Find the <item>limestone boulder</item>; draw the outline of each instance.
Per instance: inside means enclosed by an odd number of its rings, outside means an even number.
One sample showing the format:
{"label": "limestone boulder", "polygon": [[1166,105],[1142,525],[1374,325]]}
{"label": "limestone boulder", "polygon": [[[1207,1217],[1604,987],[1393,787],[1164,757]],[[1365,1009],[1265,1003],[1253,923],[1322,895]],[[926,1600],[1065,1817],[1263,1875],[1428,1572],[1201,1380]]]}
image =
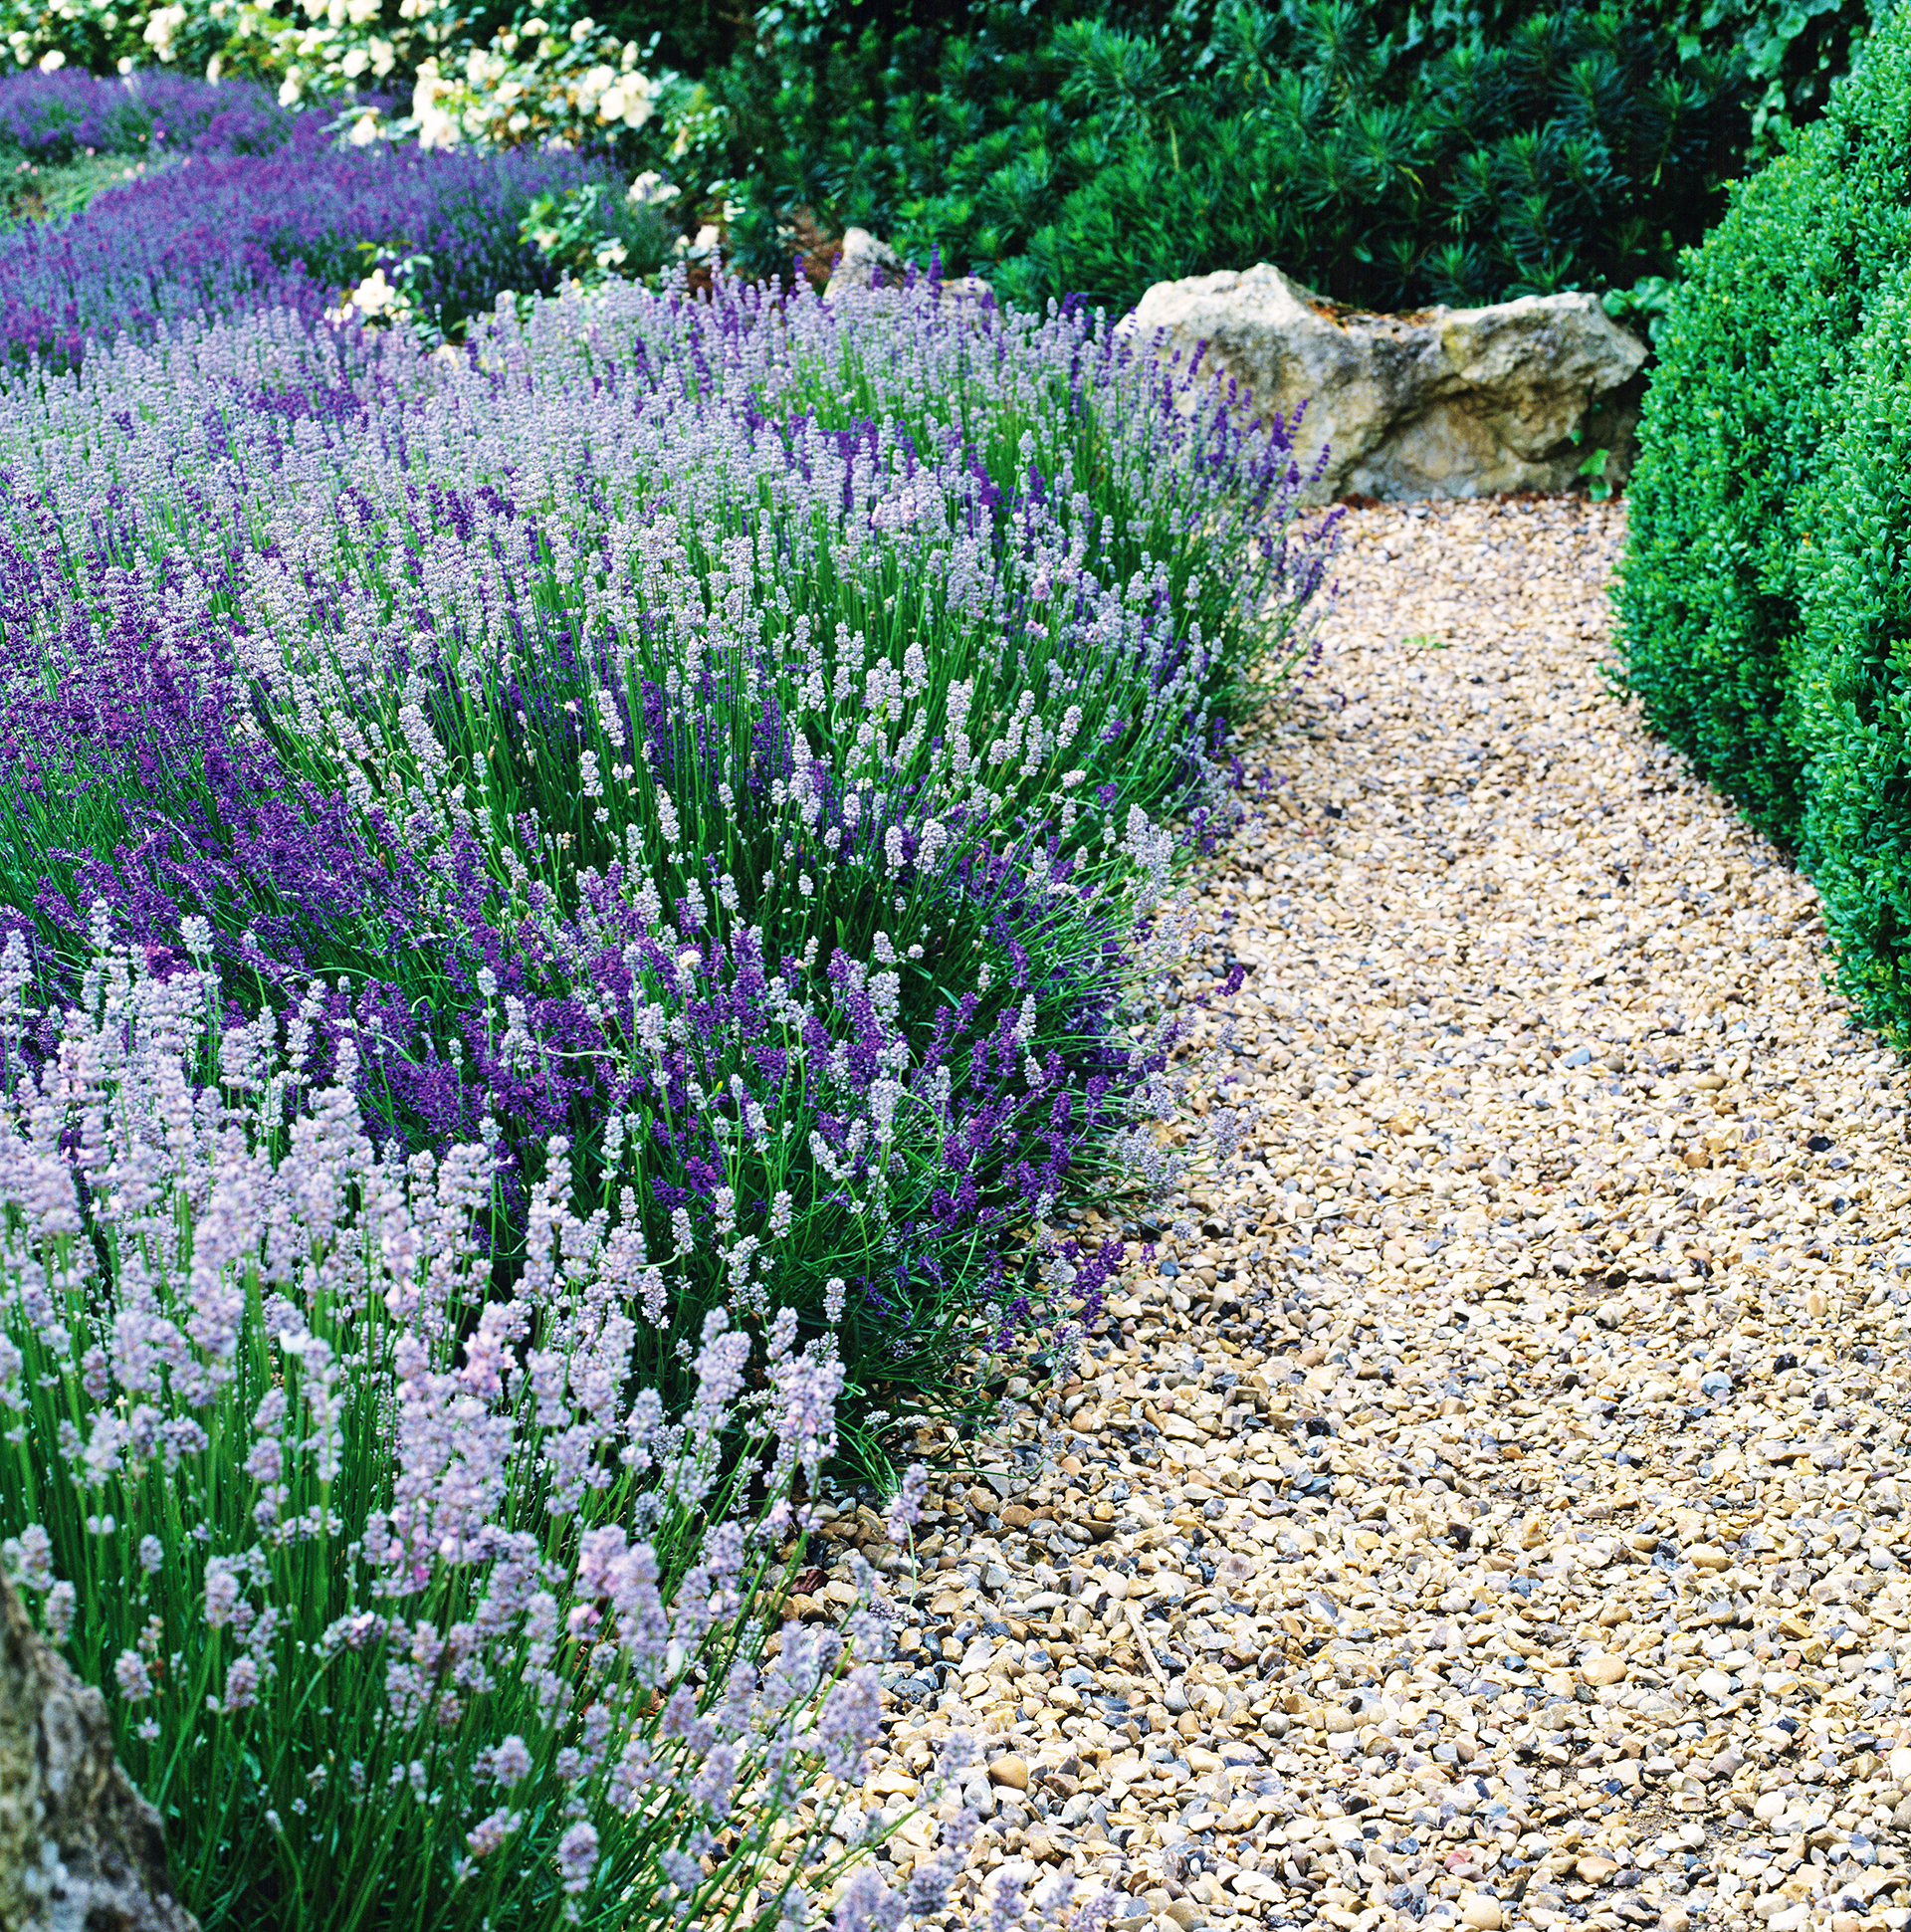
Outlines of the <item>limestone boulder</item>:
{"label": "limestone boulder", "polygon": [[862,291],[899,286],[904,278],[905,266],[895,250],[886,242],[861,227],[852,227],[843,236],[838,255],[825,289],[825,300],[834,300],[849,290]]}
{"label": "limestone boulder", "polygon": [[[839,255],[824,290],[825,301],[835,301],[847,294],[893,289],[902,286],[909,267],[890,244],[861,227],[851,227],[840,242]],[[959,303],[978,303],[992,293],[988,282],[973,276],[948,279],[942,285],[943,299]]]}
{"label": "limestone boulder", "polygon": [[167,1879],[160,1819],[125,1777],[115,1758],[106,1704],[99,1690],[82,1683],[37,1634],[13,1586],[0,1575],[0,1932],[197,1932],[196,1920],[178,1903]]}
{"label": "limestone boulder", "polygon": [[1354,493],[1391,501],[1568,488],[1590,449],[1608,448],[1607,477],[1621,481],[1630,464],[1646,348],[1609,320],[1592,294],[1527,297],[1482,308],[1381,315],[1343,309],[1266,264],[1154,286],[1119,330],[1185,359],[1200,351],[1202,369],[1238,383],[1259,409],[1291,415],[1306,403],[1296,446],[1306,468],[1327,448],[1326,470],[1310,495],[1323,501]]}

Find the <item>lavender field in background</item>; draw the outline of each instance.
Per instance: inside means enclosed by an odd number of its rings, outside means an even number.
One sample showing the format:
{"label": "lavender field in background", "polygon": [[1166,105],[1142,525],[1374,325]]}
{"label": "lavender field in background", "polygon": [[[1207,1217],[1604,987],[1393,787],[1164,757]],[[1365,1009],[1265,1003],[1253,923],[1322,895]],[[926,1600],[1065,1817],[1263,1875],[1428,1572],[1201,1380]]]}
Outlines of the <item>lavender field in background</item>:
{"label": "lavender field in background", "polygon": [[[0,359],[19,367],[36,358],[64,368],[122,337],[147,341],[165,323],[285,309],[314,323],[374,268],[401,279],[418,322],[453,332],[507,289],[528,296],[552,292],[563,278],[559,265],[523,234],[527,215],[541,196],[560,197],[594,183],[610,185],[614,220],[637,219],[622,203],[622,186],[597,163],[557,150],[442,153],[413,147],[338,146],[320,113],[289,114],[250,90],[192,84],[180,120],[196,145],[173,159],[167,141],[146,150],[162,157],[147,173],[99,193],[85,210],[60,222],[23,222],[0,233]],[[49,143],[54,106],[23,78],[0,86],[0,129]],[[79,105],[107,134],[119,107],[97,100],[114,84],[94,81]],[[158,125],[170,127],[156,102],[166,91],[150,77],[140,84]],[[207,111],[206,95],[225,98],[216,113]]]}
{"label": "lavender field in background", "polygon": [[269,89],[241,82],[216,84],[160,70],[109,80],[73,68],[48,73],[31,70],[0,79],[0,153],[14,152],[37,164],[62,164],[84,154],[159,155],[267,153],[291,140],[302,117],[279,105]]}

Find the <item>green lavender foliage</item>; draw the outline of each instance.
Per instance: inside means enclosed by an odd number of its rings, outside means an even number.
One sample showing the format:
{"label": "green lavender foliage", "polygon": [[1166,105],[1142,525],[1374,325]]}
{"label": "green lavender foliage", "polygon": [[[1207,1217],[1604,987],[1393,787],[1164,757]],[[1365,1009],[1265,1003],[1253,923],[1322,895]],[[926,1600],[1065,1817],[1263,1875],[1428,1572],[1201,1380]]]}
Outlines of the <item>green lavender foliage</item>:
{"label": "green lavender foliage", "polygon": [[1911,87],[1907,87],[1907,19],[1901,14],[1884,28],[1821,121],[1734,195],[1728,216],[1692,257],[1657,341],[1662,365],[1646,399],[1617,605],[1626,678],[1650,721],[1771,837],[1795,846],[1805,833],[1808,744],[1800,704],[1808,592],[1824,561],[1826,506],[1823,487],[1859,336],[1888,277],[1911,249]]}

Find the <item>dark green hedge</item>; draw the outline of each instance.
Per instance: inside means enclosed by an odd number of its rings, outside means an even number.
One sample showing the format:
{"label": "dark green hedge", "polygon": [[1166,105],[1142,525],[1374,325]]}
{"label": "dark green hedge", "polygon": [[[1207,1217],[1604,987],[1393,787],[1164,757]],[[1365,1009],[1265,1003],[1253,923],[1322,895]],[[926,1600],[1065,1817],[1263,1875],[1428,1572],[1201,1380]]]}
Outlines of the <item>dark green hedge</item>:
{"label": "dark green hedge", "polygon": [[1877,34],[1855,72],[1793,150],[1736,189],[1728,214],[1692,257],[1657,340],[1660,366],[1646,399],[1619,592],[1620,650],[1648,718],[1771,836],[1796,847],[1804,834],[1805,747],[1798,709],[1805,586],[1823,556],[1822,477],[1856,340],[1887,277],[1911,245],[1911,16],[1899,11]]}
{"label": "dark green hedge", "polygon": [[1838,396],[1818,532],[1806,587],[1804,636],[1796,703],[1806,757],[1804,856],[1819,888],[1844,989],[1862,1015],[1904,1047],[1911,1047],[1911,253],[1906,253],[1875,304]]}
{"label": "dark green hedge", "polygon": [[1819,886],[1844,987],[1864,1019],[1911,1047],[1911,8],[1902,8],[1877,31],[1853,75],[1791,152],[1737,190],[1727,217],[1692,257],[1659,338],[1660,364],[1647,396],[1618,595],[1621,660],[1649,720],[1763,829],[1793,849]]}

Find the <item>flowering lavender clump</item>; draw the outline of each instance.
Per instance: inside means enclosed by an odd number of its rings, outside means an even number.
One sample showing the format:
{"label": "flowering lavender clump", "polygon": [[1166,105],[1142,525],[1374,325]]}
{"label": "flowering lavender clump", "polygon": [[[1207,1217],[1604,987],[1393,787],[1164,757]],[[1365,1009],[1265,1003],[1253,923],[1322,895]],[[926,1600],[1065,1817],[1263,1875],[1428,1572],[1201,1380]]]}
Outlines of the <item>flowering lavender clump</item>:
{"label": "flowering lavender clump", "polygon": [[40,164],[64,164],[81,154],[117,154],[155,157],[193,153],[268,153],[291,139],[298,117],[263,87],[233,81],[219,85],[162,70],[106,80],[73,67],[50,71],[30,70],[0,79],[0,147]]}
{"label": "flowering lavender clump", "polygon": [[560,195],[606,177],[600,167],[568,152],[528,150],[506,154],[443,153],[417,148],[331,146],[319,115],[290,116],[291,132],[267,146],[267,129],[246,130],[208,124],[206,150],[102,193],[81,213],[59,224],[26,223],[0,234],[0,358],[18,365],[37,357],[66,368],[123,335],[142,341],[185,320],[284,308],[316,324],[346,289],[371,274],[402,275],[407,306],[420,321],[442,332],[492,305],[501,289],[537,294],[555,289],[560,273],[543,251],[520,234],[525,216],[540,195]]}
{"label": "flowering lavender clump", "polygon": [[752,1340],[712,1312],[694,1356],[697,1398],[675,1424],[633,1378],[632,1250],[615,1228],[568,1212],[565,1148],[555,1143],[531,1215],[534,1234],[513,1293],[497,1297],[476,1233],[494,1163],[483,1144],[412,1153],[368,1138],[351,1092],[355,1047],[343,1034],[318,1078],[310,1016],[232,1025],[223,1013],[205,927],[187,922],[192,957],[155,973],[140,954],[99,953],[38,1077],[17,1072],[32,1003],[21,937],[0,956],[0,1042],[15,1069],[0,1115],[0,1556],[80,1674],[106,1693],[122,1762],[166,1820],[170,1860],[187,1902],[208,1928],[666,1927],[756,1895],[738,1923],[770,1925],[793,1886],[829,1874],[830,1804],[804,1828],[787,1816],[821,1770],[854,1781],[875,1723],[875,1684],[836,1632],[791,1625],[772,1661],[752,1653],[749,1609],[784,1569],[792,1488],[830,1454],[835,1367],[825,1347],[797,1348],[788,1316]]}
{"label": "flowering lavender clump", "polygon": [[0,885],[47,988],[73,992],[106,926],[167,970],[198,919],[234,1024],[297,1023],[325,1079],[350,1041],[352,1091],[391,1158],[496,1137],[495,1276],[506,1287],[534,1245],[551,1137],[568,1142],[566,1208],[619,1244],[641,1365],[674,1414],[692,1395],[680,1369],[713,1309],[759,1338],[781,1310],[838,1339],[851,1394],[902,1411],[952,1391],[976,1345],[1006,1347],[1050,1315],[1083,1320],[1124,1255],[1042,1235],[1059,1207],[1102,1198],[1150,1158],[1168,1035],[1146,995],[1170,931],[1163,909],[1191,843],[1219,822],[1209,779],[1228,711],[1304,655],[1328,545],[1288,530],[1299,481],[1284,426],[1242,422],[1221,393],[1127,347],[1080,312],[1031,317],[944,302],[935,279],[837,306],[721,283],[711,303],[628,287],[498,313],[455,354],[286,315],[183,328],[9,389],[0,435],[6,490],[0,551]]}

